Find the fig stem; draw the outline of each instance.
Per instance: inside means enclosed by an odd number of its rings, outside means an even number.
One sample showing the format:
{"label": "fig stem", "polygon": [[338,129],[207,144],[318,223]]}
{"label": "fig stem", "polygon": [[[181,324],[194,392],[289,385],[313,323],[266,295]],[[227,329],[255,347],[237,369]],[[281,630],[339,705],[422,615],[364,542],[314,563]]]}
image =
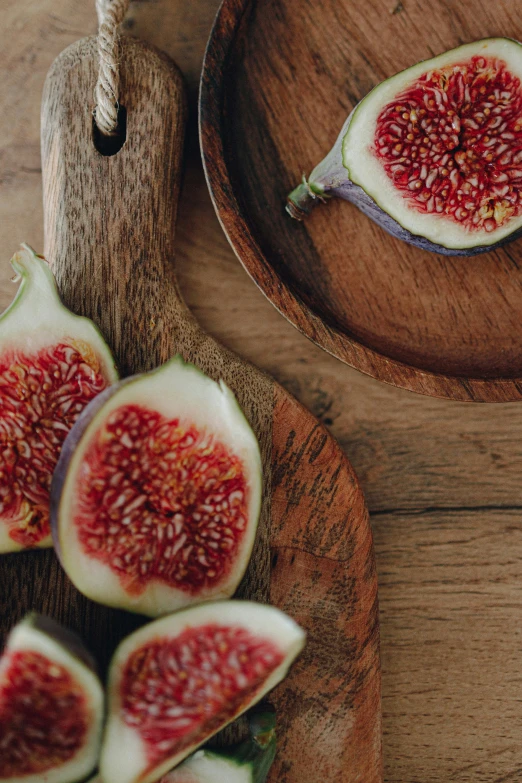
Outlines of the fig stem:
{"label": "fig stem", "polygon": [[302,182],[288,195],[287,199],[286,210],[291,217],[297,220],[301,221],[321,202],[325,202],[327,197],[322,193],[315,191],[309,183],[305,175],[303,175]]}
{"label": "fig stem", "polygon": [[262,749],[263,749],[275,741],[276,723],[276,714],[274,709],[271,705],[268,704],[259,706],[250,713],[249,718],[250,733],[253,742]]}

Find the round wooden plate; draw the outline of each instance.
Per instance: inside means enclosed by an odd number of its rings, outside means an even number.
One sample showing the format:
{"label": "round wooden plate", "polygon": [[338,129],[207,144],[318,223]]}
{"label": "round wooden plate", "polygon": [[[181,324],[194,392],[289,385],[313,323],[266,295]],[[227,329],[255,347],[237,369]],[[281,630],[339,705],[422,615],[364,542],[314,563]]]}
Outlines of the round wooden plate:
{"label": "round wooden plate", "polygon": [[428,395],[467,401],[501,402],[522,400],[522,240],[471,259],[445,257],[419,250],[393,239],[348,203],[334,200],[316,210],[303,224],[292,220],[284,211],[285,195],[327,154],[350,110],[373,86],[407,66],[468,41],[490,36],[506,36],[522,39],[522,22],[515,0],[494,4],[474,0],[449,8],[445,0],[368,0],[224,0],[215,22],[205,58],[200,97],[200,131],[206,175],[219,218],[232,245],[247,271],[280,312],[313,341],[350,365],[382,381]]}

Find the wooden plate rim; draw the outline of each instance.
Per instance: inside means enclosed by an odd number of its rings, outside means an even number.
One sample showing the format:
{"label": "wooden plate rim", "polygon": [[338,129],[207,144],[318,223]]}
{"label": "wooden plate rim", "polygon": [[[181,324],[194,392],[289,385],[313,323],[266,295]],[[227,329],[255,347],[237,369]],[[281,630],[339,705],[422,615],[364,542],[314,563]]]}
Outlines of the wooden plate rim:
{"label": "wooden plate rim", "polygon": [[460,377],[427,371],[395,360],[377,352],[323,321],[275,271],[264,254],[237,199],[229,172],[222,137],[223,101],[228,65],[238,28],[245,13],[257,0],[223,0],[211,31],[204,58],[200,83],[199,106],[199,132],[204,171],[211,197],[220,223],[235,253],[249,275],[277,310],[303,334],[320,347],[350,366],[378,380],[397,387],[429,396],[467,402],[513,402],[522,400],[522,378],[495,378],[487,379]]}

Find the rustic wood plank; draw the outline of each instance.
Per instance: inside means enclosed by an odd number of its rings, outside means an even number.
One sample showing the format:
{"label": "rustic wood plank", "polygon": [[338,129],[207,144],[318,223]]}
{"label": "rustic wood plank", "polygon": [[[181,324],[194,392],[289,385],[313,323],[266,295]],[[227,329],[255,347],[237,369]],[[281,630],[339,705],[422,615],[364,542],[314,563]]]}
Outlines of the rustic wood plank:
{"label": "rustic wood plank", "polygon": [[[430,783],[451,779],[463,783],[488,783],[521,780],[522,770],[519,739],[522,730],[520,648],[522,635],[519,620],[522,603],[522,586],[520,582],[520,558],[522,554],[521,510],[482,513],[463,510],[413,515],[392,514],[379,516],[374,526],[380,556],[381,612],[385,619],[383,669],[385,693],[384,710],[387,753],[395,762],[386,779],[393,783],[402,783],[406,780]],[[495,712],[500,717],[492,726],[491,717]]]}
{"label": "rustic wood plank", "polygon": [[[521,559],[522,487],[522,405],[472,406],[431,400],[389,388],[346,367],[307,341],[262,297],[235,258],[214,215],[201,170],[193,123],[189,136],[189,156],[178,218],[176,267],[182,293],[201,325],[228,347],[272,374],[320,418],[341,442],[362,481],[371,512],[391,510],[374,518],[380,589],[383,670],[385,780],[389,783],[437,783],[454,780],[472,783],[520,783],[521,773],[519,678],[518,576],[506,562]],[[4,260],[0,267],[0,306],[5,306],[13,296],[6,262],[18,242],[26,239],[37,248],[43,248],[40,174],[24,168],[39,168],[39,102],[45,73],[54,57],[69,43],[96,28],[92,5],[75,0],[20,0],[6,9],[0,34],[1,100],[5,110],[0,117],[0,237]],[[154,3],[140,3],[133,12],[141,18],[133,30],[165,49],[177,60],[193,89],[217,0],[202,0],[189,4],[174,0],[160,0]],[[443,549],[445,564],[458,581],[461,570],[468,573],[463,589],[436,590],[440,569],[435,558],[441,547],[430,546],[439,529],[449,543]],[[22,579],[8,583],[8,595],[27,594],[33,579],[45,574],[44,561],[37,557]],[[466,520],[455,510],[448,529],[447,512],[426,513],[426,507],[478,507]],[[482,624],[464,604],[464,599],[478,603],[477,590],[487,597]],[[464,524],[477,530],[477,536],[455,541],[454,533]],[[486,537],[494,516],[500,529],[493,548]],[[489,605],[497,583],[502,584],[503,607]],[[482,5],[475,26],[480,28],[482,15],[494,15],[494,7]],[[453,4],[444,17],[444,24],[463,12]],[[504,513],[487,507],[505,505],[515,510]],[[447,659],[451,660],[450,677],[443,674]],[[415,579],[415,596],[407,587]],[[392,513],[395,507],[409,512]]]}

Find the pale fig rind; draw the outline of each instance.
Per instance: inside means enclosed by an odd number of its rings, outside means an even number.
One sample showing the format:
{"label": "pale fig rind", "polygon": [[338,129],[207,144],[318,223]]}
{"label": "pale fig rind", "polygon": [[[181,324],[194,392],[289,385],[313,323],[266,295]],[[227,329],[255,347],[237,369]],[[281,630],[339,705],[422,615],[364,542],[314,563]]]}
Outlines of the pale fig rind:
{"label": "pale fig rind", "polygon": [[[63,346],[74,351],[96,379],[95,387],[112,383],[118,376],[113,358],[97,327],[89,319],[75,315],[65,307],[61,301],[52,272],[43,258],[36,253],[25,243],[10,261],[20,283],[17,293],[12,303],[0,316],[0,359],[4,357],[7,370],[15,372],[14,356],[17,363],[27,361],[29,365],[57,346]],[[32,502],[25,498],[21,503],[20,517],[13,518],[9,503],[4,511],[5,497],[3,493],[0,508],[0,552],[14,552],[29,547],[45,548],[52,546],[51,533],[45,534],[46,519],[42,537],[21,534],[25,524],[29,532],[34,508]],[[12,440],[13,423],[6,417],[3,432],[3,444],[16,452],[15,460],[20,458],[19,448],[28,449],[27,445]],[[4,403],[9,411],[13,405],[20,405],[20,399],[2,397]],[[45,402],[47,393],[45,385],[32,393]],[[47,515],[48,500],[42,501],[43,489],[38,489],[38,496]],[[40,404],[36,402],[30,415],[36,415]],[[22,442],[26,436],[20,431],[18,436]],[[32,405],[28,395],[23,404]],[[32,374],[33,384],[39,376]],[[20,384],[23,390],[25,381],[20,379]],[[25,455],[30,466],[32,458]],[[47,468],[46,476],[50,476],[51,470]],[[56,425],[63,427],[63,420]],[[72,408],[66,415],[71,416]],[[23,484],[24,478],[18,480]]]}
{"label": "pale fig rind", "polygon": [[[212,736],[259,701],[285,677],[291,664],[305,645],[305,633],[295,622],[274,607],[243,601],[221,601],[202,605],[181,611],[150,623],[129,636],[118,648],[111,663],[108,682],[108,718],[101,750],[100,771],[102,779],[118,783],[153,783],[179,764]],[[259,644],[270,644],[277,652],[274,667],[266,670],[261,683],[256,680],[254,672],[244,686],[245,692],[239,704],[228,705],[224,702],[219,713],[212,714],[212,709],[204,711],[198,721],[198,733],[191,727],[188,745],[183,735],[169,746],[168,757],[158,757],[151,766],[148,756],[147,743],[140,733],[140,721],[130,721],[124,711],[129,694],[135,699],[132,683],[128,681],[128,667],[136,654],[148,666],[149,650],[162,643],[175,645],[178,637],[182,646],[176,654],[186,655],[183,651],[187,633],[206,633],[210,627],[214,633],[220,629],[248,634]],[[154,674],[160,678],[165,690],[160,697],[162,710],[183,710],[184,696],[175,697],[182,679],[188,689],[202,688],[192,681],[198,673],[186,663],[186,668],[179,670],[171,685],[170,670]],[[218,677],[222,676],[218,653],[224,653],[216,648],[216,663],[204,673],[207,678]],[[140,687],[150,687],[146,676],[140,668]],[[156,713],[160,709],[156,698],[153,708]],[[212,660],[213,652],[207,650],[208,660]],[[152,725],[147,730],[147,737],[154,730]],[[239,668],[236,675],[247,676]],[[166,663],[168,656],[161,659]],[[251,689],[250,683],[257,683]]]}
{"label": "pale fig rind", "polygon": [[[98,761],[102,729],[104,706],[104,693],[100,682],[95,672],[93,660],[78,637],[49,618],[33,612],[13,628],[8,637],[5,649],[0,662],[0,696],[3,692],[3,687],[13,656],[26,653],[35,654],[69,674],[73,679],[76,686],[82,692],[84,701],[83,708],[87,723],[86,732],[81,745],[72,757],[66,761],[42,771],[15,776],[2,777],[2,757],[0,753],[0,780],[10,783],[81,783],[94,771]],[[4,714],[9,705],[0,701],[0,712]],[[46,714],[41,718],[49,721],[52,730],[52,715]]]}
{"label": "pale fig rind", "polygon": [[[104,391],[86,407],[65,441],[51,487],[51,523],[55,548],[63,567],[77,588],[88,597],[103,604],[153,616],[158,616],[192,604],[230,597],[236,590],[248,564],[254,544],[261,507],[262,465],[258,442],[233,394],[223,382],[216,383],[195,367],[177,356],[154,371],[126,379]],[[170,420],[175,417],[193,424],[202,431],[222,442],[242,464],[248,489],[246,505],[246,526],[222,579],[192,591],[152,576],[138,593],[129,591],[118,573],[106,563],[92,557],[81,542],[76,521],[80,502],[79,477],[85,469],[85,455],[111,415],[128,405],[139,405]],[[145,558],[149,558],[150,542],[144,540],[142,553]],[[173,541],[174,547],[185,534],[182,530]]]}
{"label": "pale fig rind", "polygon": [[288,196],[287,211],[294,218],[302,220],[319,204],[335,196],[350,202],[391,235],[421,249],[452,256],[472,256],[498,248],[522,235],[522,215],[516,216],[489,233],[484,230],[470,231],[444,216],[433,214],[422,214],[410,207],[385,174],[384,170],[372,152],[376,118],[380,110],[406,87],[428,71],[458,63],[475,55],[494,56],[506,61],[508,69],[522,80],[522,45],[514,39],[490,38],[467,44],[415,65],[379,84],[357,104],[347,119],[330,153]]}
{"label": "pale fig rind", "polygon": [[16,295],[9,307],[0,315],[0,345],[8,340],[9,348],[27,349],[30,353],[47,346],[64,336],[82,340],[92,345],[98,355],[104,374],[112,380],[117,380],[118,374],[113,357],[98,327],[88,318],[74,314],[62,303],[53,273],[44,258],[36,253],[30,246],[24,243],[21,248],[11,259],[11,264],[16,274],[15,281],[21,281]]}
{"label": "pale fig rind", "polygon": [[161,779],[158,783],[265,783],[276,753],[275,711],[260,708],[255,710],[249,715],[250,737],[234,747],[219,750],[201,749],[197,751],[180,765]]}

